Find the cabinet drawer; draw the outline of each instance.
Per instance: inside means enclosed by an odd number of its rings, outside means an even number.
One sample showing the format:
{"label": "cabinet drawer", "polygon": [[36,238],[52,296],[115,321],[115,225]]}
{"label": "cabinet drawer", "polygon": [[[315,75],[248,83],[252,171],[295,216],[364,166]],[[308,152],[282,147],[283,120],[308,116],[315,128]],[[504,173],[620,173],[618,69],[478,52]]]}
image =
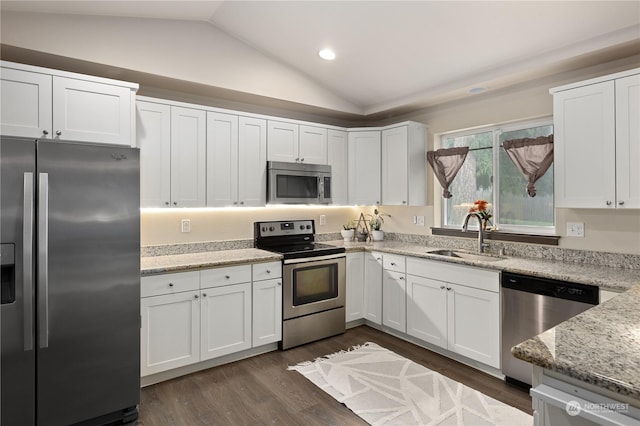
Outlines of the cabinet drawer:
{"label": "cabinet drawer", "polygon": [[210,269],[201,271],[201,288],[206,288],[223,286],[227,285],[247,282],[251,282],[251,265],[243,265],[239,266],[225,267]]}
{"label": "cabinet drawer", "polygon": [[186,272],[147,276],[141,278],[141,297],[145,297],[177,293],[187,291],[198,290],[200,286],[200,272],[196,271]]}
{"label": "cabinet drawer", "polygon": [[281,262],[268,262],[266,263],[260,263],[252,265],[253,269],[253,281],[257,281],[275,278],[278,278],[282,276],[282,266]]}
{"label": "cabinet drawer", "polygon": [[389,270],[404,273],[405,271],[405,263],[406,259],[405,256],[400,255],[388,254],[385,253],[383,256],[383,267],[385,270]]}
{"label": "cabinet drawer", "polygon": [[407,261],[407,274],[428,278],[494,292],[499,292],[500,280],[500,272],[472,267],[456,265],[444,262],[433,261],[409,257]]}

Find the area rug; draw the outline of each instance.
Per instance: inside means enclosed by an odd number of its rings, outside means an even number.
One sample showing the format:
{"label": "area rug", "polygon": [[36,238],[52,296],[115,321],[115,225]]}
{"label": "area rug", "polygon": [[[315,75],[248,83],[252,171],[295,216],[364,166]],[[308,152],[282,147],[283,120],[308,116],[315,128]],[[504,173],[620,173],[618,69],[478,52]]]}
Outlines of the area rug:
{"label": "area rug", "polygon": [[290,367],[289,370],[295,370],[347,407],[371,425],[493,425],[516,426],[533,424],[532,416],[400,356],[374,343],[368,342],[363,345]]}

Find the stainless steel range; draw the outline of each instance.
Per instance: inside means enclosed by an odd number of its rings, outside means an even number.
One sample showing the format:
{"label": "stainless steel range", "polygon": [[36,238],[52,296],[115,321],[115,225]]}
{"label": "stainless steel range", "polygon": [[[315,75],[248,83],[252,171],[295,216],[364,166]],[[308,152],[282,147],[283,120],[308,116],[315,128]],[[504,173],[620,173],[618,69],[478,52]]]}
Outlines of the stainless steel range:
{"label": "stainless steel range", "polygon": [[315,242],[315,224],[313,220],[254,222],[255,247],[283,254],[283,324],[281,349],[286,349],[316,340],[343,333],[345,329],[346,256],[345,249]]}

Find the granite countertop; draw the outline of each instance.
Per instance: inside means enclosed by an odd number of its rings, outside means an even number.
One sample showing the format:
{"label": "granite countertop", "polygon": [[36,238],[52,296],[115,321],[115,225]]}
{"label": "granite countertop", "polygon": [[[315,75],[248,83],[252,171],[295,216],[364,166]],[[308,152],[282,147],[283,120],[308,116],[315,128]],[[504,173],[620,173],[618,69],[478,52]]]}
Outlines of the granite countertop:
{"label": "granite countertop", "polygon": [[640,286],[636,286],[628,291],[588,310],[531,339],[516,345],[512,350],[512,354],[517,358],[550,370],[637,400],[640,407]]}
{"label": "granite countertop", "polygon": [[621,292],[640,284],[640,269],[633,269],[615,268],[530,258],[506,257],[496,260],[496,256],[488,255],[489,261],[445,257],[428,253],[442,248],[395,241],[369,242],[365,243],[336,241],[328,241],[327,243],[345,248],[347,252],[362,251],[378,251],[454,263],[528,275],[538,277],[595,285],[604,289]]}
{"label": "granite countertop", "polygon": [[280,261],[283,257],[276,253],[253,248],[244,249],[226,250],[170,255],[141,257],[141,275],[147,275],[183,271],[241,264],[274,261]]}

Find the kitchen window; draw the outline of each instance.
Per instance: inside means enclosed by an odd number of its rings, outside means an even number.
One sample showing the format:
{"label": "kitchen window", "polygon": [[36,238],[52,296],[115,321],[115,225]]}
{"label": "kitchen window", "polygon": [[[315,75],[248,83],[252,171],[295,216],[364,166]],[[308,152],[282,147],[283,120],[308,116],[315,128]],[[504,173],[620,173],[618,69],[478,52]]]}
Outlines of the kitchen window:
{"label": "kitchen window", "polygon": [[545,175],[536,182],[537,195],[531,198],[527,193],[527,181],[509,158],[502,146],[504,141],[525,138],[534,138],[553,134],[552,118],[544,120],[521,122],[441,135],[441,144],[443,148],[461,147],[470,147],[466,160],[450,186],[452,197],[443,201],[443,222],[445,227],[460,228],[466,215],[475,200],[483,199],[488,201],[491,214],[491,225],[502,231],[530,234],[551,234],[555,232],[553,181],[553,167],[549,168]]}

